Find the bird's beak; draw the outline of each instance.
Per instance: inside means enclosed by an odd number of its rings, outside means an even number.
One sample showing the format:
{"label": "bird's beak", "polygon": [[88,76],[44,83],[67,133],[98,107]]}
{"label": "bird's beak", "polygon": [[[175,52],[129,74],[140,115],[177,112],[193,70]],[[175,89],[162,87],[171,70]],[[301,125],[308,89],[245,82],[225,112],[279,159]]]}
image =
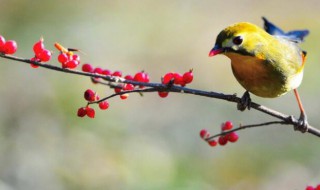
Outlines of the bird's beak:
{"label": "bird's beak", "polygon": [[209,53],[209,57],[211,57],[221,53],[224,51],[224,50],[225,49],[220,46],[216,44]]}

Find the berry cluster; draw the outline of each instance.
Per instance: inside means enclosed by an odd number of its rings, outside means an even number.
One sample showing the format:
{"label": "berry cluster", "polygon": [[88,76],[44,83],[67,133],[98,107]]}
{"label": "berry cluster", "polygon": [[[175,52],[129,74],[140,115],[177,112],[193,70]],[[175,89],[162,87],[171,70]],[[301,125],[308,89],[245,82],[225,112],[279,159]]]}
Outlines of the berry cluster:
{"label": "berry cluster", "polygon": [[305,190],[320,190],[320,184],[315,187],[311,186],[307,186]]}
{"label": "berry cluster", "polygon": [[[191,83],[193,80],[193,69],[190,69],[189,71],[182,74],[174,72],[170,72],[165,74],[162,78],[162,84],[170,84],[170,83],[178,85],[184,86],[187,84]],[[164,98],[168,96],[169,92],[165,91],[159,91],[158,94],[160,97]]]}
{"label": "berry cluster", "polygon": [[191,68],[189,71],[184,73],[183,75],[179,73],[173,72],[166,73],[162,78],[162,84],[170,84],[168,83],[173,82],[173,84],[184,86],[187,84],[191,83],[193,80],[193,71]]}
{"label": "berry cluster", "polygon": [[[42,62],[47,62],[51,59],[52,53],[50,50],[45,49],[45,47],[43,41],[44,41],[43,38],[40,38],[40,40],[36,42],[33,46],[33,51],[35,55],[34,57],[30,59],[31,61]],[[33,64],[32,65],[31,63],[31,67],[36,68],[40,66]]]}
{"label": "berry cluster", "polygon": [[[128,83],[120,84],[115,85],[117,86],[111,86],[114,88],[114,92],[119,95],[120,99],[124,100],[129,97],[129,93],[125,93],[131,91],[138,89],[142,89],[145,87],[142,85],[134,85],[129,82],[132,81],[143,83],[149,83],[150,79],[149,74],[143,71],[139,71],[133,75],[125,75],[124,78]],[[184,86],[192,82],[193,80],[193,71],[192,69],[182,74],[177,73],[173,72],[166,73],[162,78],[162,84],[167,84],[165,85],[174,84]],[[112,71],[108,69],[104,69],[100,67],[93,67],[90,63],[86,63],[82,65],[82,71],[85,72],[94,73],[107,76],[114,77],[123,77],[123,73],[120,71],[116,71],[112,72]],[[94,113],[88,103],[88,106],[79,108],[78,113],[78,117],[83,117],[86,115],[92,118],[94,117]],[[87,90],[85,93],[85,99],[90,103],[94,102],[99,100],[99,96],[91,90]],[[110,105],[105,101],[99,103],[100,109],[107,109]],[[160,97],[167,97],[169,93],[168,91],[159,91],[158,93]],[[94,84],[99,82],[99,77],[93,79]],[[89,113],[85,111],[89,109]]]}
{"label": "berry cluster", "polygon": [[[122,77],[123,73],[120,71],[116,71],[112,72],[111,70],[107,69],[103,69],[99,67],[93,67],[90,63],[86,63],[82,65],[82,71],[85,72],[93,73],[114,77]],[[113,87],[116,94],[122,93],[119,95],[122,100],[129,98],[129,94],[123,92],[130,91],[141,88],[140,89],[144,88],[144,86],[136,86],[132,84],[128,83],[124,83],[126,84],[118,84],[117,86]],[[134,81],[144,83],[148,83],[150,80],[149,76],[146,72],[142,71],[138,72],[134,75],[128,75],[124,76],[124,79],[128,81]],[[84,96],[87,101],[90,102],[98,101],[100,99],[98,95],[93,91],[89,89],[85,91]],[[94,117],[94,112],[91,111],[92,107],[91,109],[88,105],[85,107],[79,108],[78,112],[78,116],[80,117],[84,117],[86,115],[92,118]],[[107,101],[103,101],[99,103],[99,108],[103,110],[107,109],[109,107],[109,103]],[[99,81],[99,78],[94,78],[93,82],[96,83]],[[90,115],[84,110],[90,109]]]}
{"label": "berry cluster", "polygon": [[[87,104],[87,106],[79,108],[77,114],[79,117],[83,117],[87,115],[88,117],[93,118],[95,117],[95,110],[88,105],[90,104]],[[84,99],[88,101],[88,102],[92,102],[100,100],[100,98],[97,93],[90,89],[87,89],[84,93]],[[101,110],[105,110],[109,108],[109,104],[107,100],[99,102],[99,107]]]}
{"label": "berry cluster", "polygon": [[[210,146],[214,147],[215,146],[218,144],[222,146],[226,145],[229,142],[233,143],[238,141],[239,137],[237,133],[235,132],[231,132],[224,135],[220,135],[218,139],[218,142],[217,140],[212,138],[210,134],[206,129],[202,129],[200,132],[200,137],[207,142]],[[233,128],[233,125],[231,121],[227,121],[221,125],[221,131],[223,132],[227,132]]]}
{"label": "berry cluster", "polygon": [[[133,76],[131,75],[126,75],[124,78],[129,81],[134,81],[144,83],[148,83],[150,80],[149,76],[146,72],[142,71],[137,73]],[[131,91],[137,88],[143,89],[145,87],[143,86],[136,86],[132,84],[128,83],[126,84],[118,86],[120,87],[115,88],[115,93],[118,93],[127,91]],[[129,95],[130,94],[121,94],[120,97],[122,99],[127,99]]]}
{"label": "berry cluster", "polygon": [[0,35],[0,53],[7,54],[14,54],[17,50],[17,44],[14,40],[10,40],[6,41],[4,37]]}
{"label": "berry cluster", "polygon": [[54,45],[60,52],[60,54],[58,56],[58,60],[61,64],[62,68],[75,69],[80,63],[80,56],[76,54],[74,54],[75,51],[79,51],[76,49],[70,49],[65,48],[61,45],[59,43],[55,43]]}
{"label": "berry cluster", "polygon": [[[85,72],[100,74],[102,75],[116,77],[122,77],[123,75],[121,71],[116,71],[112,72],[111,70],[107,69],[103,69],[99,67],[94,68],[91,64],[87,63],[86,63],[82,65],[82,71]],[[147,83],[150,81],[149,75],[146,72],[142,71],[137,73],[133,76],[128,74],[123,78],[129,81],[133,81]],[[135,89],[136,88],[144,88],[144,86],[141,86],[137,87],[132,84],[128,83],[126,84],[122,84],[115,87],[114,88],[115,93],[118,93],[126,91],[131,91]],[[121,94],[120,97],[122,99],[128,99],[126,98],[130,95],[128,94]],[[92,81],[96,84],[99,79],[99,78],[96,78]]]}
{"label": "berry cluster", "polygon": [[84,107],[82,107],[78,109],[77,115],[80,117],[83,117],[87,115],[89,118],[94,118],[95,116],[95,110],[92,108],[88,106]]}
{"label": "berry cluster", "polygon": [[[131,91],[135,89],[135,86],[131,84],[125,84],[123,85],[119,85],[119,87],[114,88],[115,93],[119,93],[127,91]],[[129,94],[125,93],[126,94],[122,94],[121,93],[120,98],[124,100],[128,98],[129,96]]]}
{"label": "berry cluster", "polygon": [[[103,69],[100,67],[93,67],[90,63],[86,63],[82,65],[82,71],[85,72],[94,73],[109,76],[120,77],[124,76],[123,75],[121,71],[116,71],[112,72],[111,70],[107,69]],[[124,77],[126,80],[130,80],[140,82],[148,83],[150,79],[149,80],[149,76],[146,72],[142,71],[135,74],[134,77],[131,75],[127,75]]]}

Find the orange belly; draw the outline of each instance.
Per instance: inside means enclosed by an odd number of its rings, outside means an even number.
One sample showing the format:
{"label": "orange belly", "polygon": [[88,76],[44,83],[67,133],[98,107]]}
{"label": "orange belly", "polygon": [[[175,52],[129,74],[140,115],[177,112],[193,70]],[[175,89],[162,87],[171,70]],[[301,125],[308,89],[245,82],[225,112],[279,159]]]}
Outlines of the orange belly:
{"label": "orange belly", "polygon": [[277,97],[287,92],[292,89],[288,88],[287,82],[287,78],[281,70],[276,69],[269,63],[264,60],[260,59],[250,56],[246,56],[232,53],[228,53],[227,56],[231,59],[231,63],[232,69],[234,75],[238,81],[245,89],[254,94],[261,97],[268,97],[270,98]]}

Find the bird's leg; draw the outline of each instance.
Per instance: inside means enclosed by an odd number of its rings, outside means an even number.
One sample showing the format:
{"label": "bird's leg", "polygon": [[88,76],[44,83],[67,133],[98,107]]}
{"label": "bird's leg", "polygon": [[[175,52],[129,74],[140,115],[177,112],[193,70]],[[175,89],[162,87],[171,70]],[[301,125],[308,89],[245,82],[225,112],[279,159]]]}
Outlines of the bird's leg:
{"label": "bird's leg", "polygon": [[251,104],[251,100],[250,95],[248,91],[246,91],[241,98],[240,102],[238,102],[237,107],[238,110],[243,111],[247,108],[249,109],[247,110],[250,110]]}
{"label": "bird's leg", "polygon": [[298,89],[294,89],[294,93],[297,100],[300,111],[300,116],[298,121],[299,123],[298,125],[294,126],[296,131],[297,130],[298,130],[302,132],[307,132],[308,128],[307,116],[302,104],[300,97],[297,90]]}

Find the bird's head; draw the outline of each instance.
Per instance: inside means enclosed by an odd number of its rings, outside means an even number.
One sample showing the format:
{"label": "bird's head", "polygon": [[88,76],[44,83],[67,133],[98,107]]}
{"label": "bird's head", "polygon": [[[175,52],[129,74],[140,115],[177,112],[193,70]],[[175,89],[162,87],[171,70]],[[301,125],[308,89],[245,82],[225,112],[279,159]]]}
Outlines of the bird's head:
{"label": "bird's head", "polygon": [[245,22],[240,22],[242,23],[237,23],[228,27],[221,31],[217,37],[215,44],[213,48],[209,53],[209,57],[222,53],[228,55],[228,53],[236,53],[244,55],[254,55],[257,47],[263,45],[263,40],[261,39],[265,39],[269,36],[265,31],[253,24]]}

